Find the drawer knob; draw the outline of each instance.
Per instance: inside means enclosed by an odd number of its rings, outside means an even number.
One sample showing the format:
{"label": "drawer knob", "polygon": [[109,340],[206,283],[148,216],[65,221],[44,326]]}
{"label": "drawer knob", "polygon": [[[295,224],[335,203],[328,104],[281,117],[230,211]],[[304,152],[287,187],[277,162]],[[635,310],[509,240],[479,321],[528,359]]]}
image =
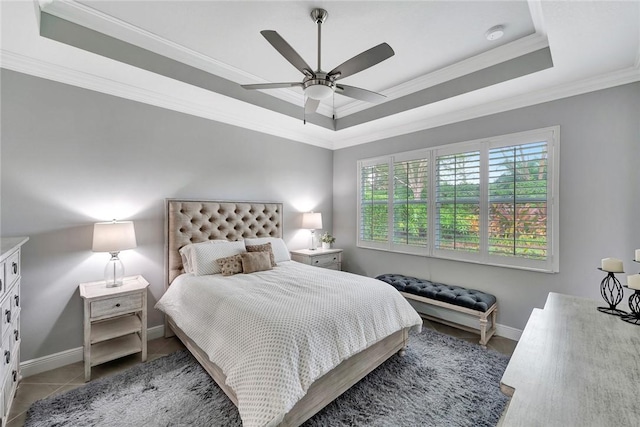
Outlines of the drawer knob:
{"label": "drawer knob", "polygon": [[20,306],[19,305],[20,298],[19,295],[14,295],[15,303],[16,306]]}
{"label": "drawer knob", "polygon": [[13,274],[17,274],[18,266],[16,262],[12,262],[12,264]]}
{"label": "drawer knob", "polygon": [[116,307],[120,307],[121,305],[122,304],[118,303],[114,306]]}
{"label": "drawer knob", "polygon": [[15,370],[12,371],[13,382],[16,382],[17,380],[17,371]]}
{"label": "drawer knob", "polygon": [[320,260],[317,260],[313,261],[317,264],[319,261]]}
{"label": "drawer knob", "polygon": [[7,323],[10,323],[11,321],[11,312],[10,310],[6,310],[5,313]]}
{"label": "drawer knob", "polygon": [[15,329],[14,330],[15,341],[18,341],[19,339],[19,330]]}
{"label": "drawer knob", "polygon": [[4,354],[5,356],[6,365],[7,364],[9,364],[10,360],[10,351],[6,350]]}

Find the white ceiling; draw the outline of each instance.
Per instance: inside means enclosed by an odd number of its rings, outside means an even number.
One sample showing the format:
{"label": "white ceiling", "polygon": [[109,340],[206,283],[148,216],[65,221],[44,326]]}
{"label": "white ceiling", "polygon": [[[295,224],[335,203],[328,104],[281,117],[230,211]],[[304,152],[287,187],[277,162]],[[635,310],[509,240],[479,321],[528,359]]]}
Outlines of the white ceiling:
{"label": "white ceiling", "polygon": [[[439,1],[382,2],[356,1],[253,1],[94,1],[50,0],[37,3],[28,0],[2,3],[2,67],[128,98],[324,147],[339,148],[572,95],[640,80],[640,0],[618,2],[608,1]],[[343,83],[384,93],[389,101],[549,46],[554,67],[400,112],[390,110],[390,115],[337,131],[310,124],[303,125],[299,117],[293,117],[100,56],[39,35],[39,10],[201,69],[237,83],[300,81],[303,76],[273,49],[258,32],[265,29],[277,30],[311,66],[316,67],[316,28],[308,13],[315,7],[325,7],[330,14],[322,29],[322,68],[327,71],[355,55],[384,41],[396,51],[393,57],[365,71],[344,79]],[[370,104],[335,95],[335,111],[339,118],[372,108]],[[287,88],[264,92],[298,106],[303,104],[302,93]],[[505,26],[505,36],[495,42],[487,41],[483,33],[498,23]],[[318,111],[329,117],[335,112],[329,100]]]}

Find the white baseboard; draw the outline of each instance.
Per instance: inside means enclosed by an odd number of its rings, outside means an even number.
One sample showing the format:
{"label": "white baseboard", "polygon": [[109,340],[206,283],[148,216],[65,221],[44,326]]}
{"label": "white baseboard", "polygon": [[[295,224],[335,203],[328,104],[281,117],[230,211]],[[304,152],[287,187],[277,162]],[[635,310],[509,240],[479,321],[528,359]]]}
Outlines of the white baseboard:
{"label": "white baseboard", "polygon": [[[469,315],[452,311],[445,308],[430,305],[419,302],[420,301],[406,300],[420,313],[427,314],[445,320],[469,327],[477,329],[479,328],[479,323],[477,318]],[[497,323],[496,326],[496,336],[504,337],[513,340],[518,341],[523,331],[515,328]]]}
{"label": "white baseboard", "polygon": [[[67,350],[53,354],[30,360],[25,361],[20,363],[21,372],[23,377],[27,377],[74,363],[79,362],[83,360],[83,347],[76,348]],[[478,327],[477,319],[460,313],[452,312],[448,310],[419,303],[419,302],[410,301],[420,312],[442,318],[446,320],[474,328]],[[523,331],[521,330],[497,323],[496,328],[496,335],[518,341]],[[148,340],[160,338],[164,336],[164,325],[159,325],[147,329],[147,336]]]}
{"label": "white baseboard", "polygon": [[[79,362],[83,360],[83,346],[71,349],[38,358],[25,361],[20,363],[21,374],[23,378],[27,377],[74,363]],[[164,325],[159,325],[147,329],[147,341],[164,337]]]}

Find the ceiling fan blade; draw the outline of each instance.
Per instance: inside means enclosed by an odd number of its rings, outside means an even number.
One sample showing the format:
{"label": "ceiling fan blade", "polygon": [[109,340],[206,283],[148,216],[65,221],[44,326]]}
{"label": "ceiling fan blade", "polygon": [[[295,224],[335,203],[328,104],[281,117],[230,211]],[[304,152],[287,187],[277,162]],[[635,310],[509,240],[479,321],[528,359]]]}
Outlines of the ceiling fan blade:
{"label": "ceiling fan blade", "polygon": [[393,49],[386,43],[382,43],[378,45],[366,51],[365,51],[341,64],[328,73],[329,76],[336,76],[335,80],[341,79],[364,70],[385,60],[394,55]]}
{"label": "ceiling fan blade", "polygon": [[299,86],[302,87],[302,83],[298,82],[288,82],[286,83],[273,83],[253,84],[241,85],[243,88],[252,90],[253,89],[269,89],[286,88]]}
{"label": "ceiling fan blade", "polygon": [[375,92],[369,91],[364,89],[351,86],[339,84],[340,85],[336,85],[336,93],[353,98],[358,100],[375,103],[380,102],[386,99],[386,96]]}
{"label": "ceiling fan blade", "polygon": [[308,76],[314,76],[311,68],[304,60],[276,31],[270,30],[264,30],[260,32],[270,44],[289,62],[302,73]]}
{"label": "ceiling fan blade", "polygon": [[307,98],[307,100],[305,104],[305,113],[308,114],[316,112],[317,109],[320,103],[320,101],[312,98]]}

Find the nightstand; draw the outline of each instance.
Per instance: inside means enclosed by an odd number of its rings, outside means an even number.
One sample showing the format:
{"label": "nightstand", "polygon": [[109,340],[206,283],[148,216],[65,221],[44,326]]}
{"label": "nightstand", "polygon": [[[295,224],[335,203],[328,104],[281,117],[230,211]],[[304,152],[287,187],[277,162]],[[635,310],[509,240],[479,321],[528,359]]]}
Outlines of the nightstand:
{"label": "nightstand", "polygon": [[150,284],[141,276],[124,277],[124,284],[119,287],[106,288],[106,281],[99,281],[79,284],[80,295],[84,301],[84,351],[85,381],[89,381],[91,377],[91,367],[128,355],[141,352],[142,363],[146,361],[147,357],[147,288]]}
{"label": "nightstand", "polygon": [[290,251],[292,259],[294,261],[318,267],[336,270],[341,270],[342,255],[343,249],[318,249],[314,250],[304,249],[299,250],[294,250]]}

